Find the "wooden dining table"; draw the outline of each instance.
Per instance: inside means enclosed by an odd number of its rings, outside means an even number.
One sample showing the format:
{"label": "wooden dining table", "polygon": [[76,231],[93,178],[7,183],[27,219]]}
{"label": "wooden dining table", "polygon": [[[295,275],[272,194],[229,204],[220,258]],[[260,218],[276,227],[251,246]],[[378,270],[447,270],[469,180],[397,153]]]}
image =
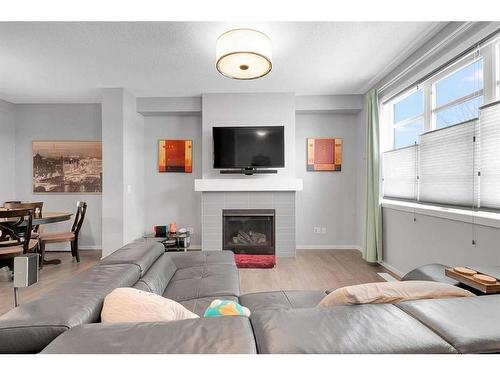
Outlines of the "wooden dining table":
{"label": "wooden dining table", "polygon": [[[33,215],[32,222],[32,226],[39,225],[43,225],[55,223],[62,222],[69,220],[74,213],[69,212],[57,211],[44,211],[40,214]],[[62,260],[58,259],[47,260],[43,259],[43,264],[60,264]],[[13,210],[11,209],[7,209],[3,207],[0,207],[0,211],[5,210]]]}

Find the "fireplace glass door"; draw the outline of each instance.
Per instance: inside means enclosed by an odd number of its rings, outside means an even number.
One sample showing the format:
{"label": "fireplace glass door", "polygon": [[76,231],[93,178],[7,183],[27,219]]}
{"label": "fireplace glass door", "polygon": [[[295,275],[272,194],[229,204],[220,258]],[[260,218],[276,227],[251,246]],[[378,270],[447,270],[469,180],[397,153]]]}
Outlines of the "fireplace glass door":
{"label": "fireplace glass door", "polygon": [[223,249],[232,251],[238,254],[275,254],[275,223],[274,225],[275,215],[274,210],[264,210],[255,209],[251,210],[223,210]]}

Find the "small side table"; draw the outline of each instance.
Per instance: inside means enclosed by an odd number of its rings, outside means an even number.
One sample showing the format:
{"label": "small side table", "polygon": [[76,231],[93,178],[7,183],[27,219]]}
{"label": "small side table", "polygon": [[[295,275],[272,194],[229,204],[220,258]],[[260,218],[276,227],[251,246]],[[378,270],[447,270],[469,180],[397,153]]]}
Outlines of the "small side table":
{"label": "small side table", "polygon": [[[500,292],[500,283],[498,280],[498,275],[494,273],[490,276],[497,278],[496,284],[487,284],[479,282],[472,277],[457,272],[452,268],[445,268],[445,275],[454,279],[468,286],[485,294],[495,294]],[[490,275],[490,272],[481,272],[481,269],[473,268],[471,266],[471,269],[475,270],[479,273]]]}
{"label": "small side table", "polygon": [[184,233],[179,233],[171,234],[167,237],[155,237],[154,234],[147,234],[142,237],[146,240],[152,240],[160,242],[164,245],[166,252],[176,252],[183,251],[185,252],[189,250],[190,244],[190,235],[189,231]]}

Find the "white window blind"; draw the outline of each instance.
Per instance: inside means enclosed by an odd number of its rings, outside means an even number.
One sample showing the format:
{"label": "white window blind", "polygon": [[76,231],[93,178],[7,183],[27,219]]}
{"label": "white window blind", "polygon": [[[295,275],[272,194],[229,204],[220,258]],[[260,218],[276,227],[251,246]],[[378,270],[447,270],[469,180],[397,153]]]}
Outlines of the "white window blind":
{"label": "white window blind", "polygon": [[472,206],[475,200],[473,195],[475,191],[474,164],[474,144],[473,139],[476,120],[429,132],[421,135],[420,139],[419,162],[419,201],[465,206]]}
{"label": "white window blind", "polygon": [[383,155],[382,165],[383,175],[383,197],[400,198],[415,200],[417,199],[416,172],[417,172],[417,145],[411,146],[386,152]]}
{"label": "white window blind", "polygon": [[500,102],[495,104],[483,107],[480,112],[480,134],[481,138],[480,153],[480,170],[481,174],[480,181],[480,203],[482,207],[495,208],[500,208]]}

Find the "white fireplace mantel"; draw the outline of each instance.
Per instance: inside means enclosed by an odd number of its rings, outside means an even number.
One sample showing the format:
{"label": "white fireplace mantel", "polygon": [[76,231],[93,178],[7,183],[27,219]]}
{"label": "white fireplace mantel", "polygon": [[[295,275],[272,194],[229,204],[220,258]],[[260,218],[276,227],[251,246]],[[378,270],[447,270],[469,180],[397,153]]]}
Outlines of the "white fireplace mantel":
{"label": "white fireplace mantel", "polygon": [[230,191],[303,191],[303,180],[293,177],[280,177],[278,178],[237,178],[213,179],[209,178],[203,179],[195,179],[194,190],[203,192]]}

